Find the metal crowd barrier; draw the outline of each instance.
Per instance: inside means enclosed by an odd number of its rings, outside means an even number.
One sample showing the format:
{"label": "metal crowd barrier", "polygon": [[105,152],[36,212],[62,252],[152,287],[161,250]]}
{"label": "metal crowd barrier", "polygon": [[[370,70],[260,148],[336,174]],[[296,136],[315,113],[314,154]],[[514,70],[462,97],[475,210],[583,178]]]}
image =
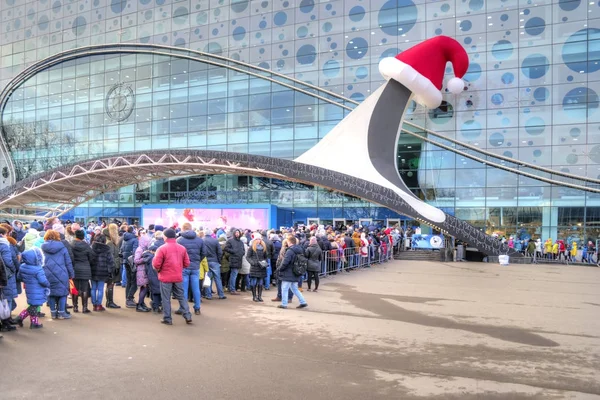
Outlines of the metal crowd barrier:
{"label": "metal crowd barrier", "polygon": [[353,269],[358,269],[367,268],[373,265],[380,264],[387,262],[393,258],[394,247],[390,246],[380,245],[381,246],[370,245],[368,248],[368,254],[364,255],[360,255],[360,249],[353,248],[341,249],[335,249],[322,252],[321,269],[320,277],[324,277],[344,272],[348,272]]}

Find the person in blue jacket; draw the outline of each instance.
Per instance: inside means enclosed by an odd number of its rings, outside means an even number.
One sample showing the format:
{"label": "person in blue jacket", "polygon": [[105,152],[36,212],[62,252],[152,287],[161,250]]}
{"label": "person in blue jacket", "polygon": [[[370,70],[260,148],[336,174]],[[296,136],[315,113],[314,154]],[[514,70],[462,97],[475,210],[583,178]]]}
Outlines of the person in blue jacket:
{"label": "person in blue jacket", "polygon": [[[200,238],[192,228],[191,223],[187,222],[183,224],[180,236],[176,241],[186,248],[190,261],[189,267],[183,270],[183,286],[184,296],[188,296],[188,290],[190,287],[193,295],[195,315],[200,315],[201,299],[199,280],[200,273],[199,271],[201,262],[205,257],[204,241]],[[174,313],[182,315],[184,310],[180,309]]]}
{"label": "person in blue jacket", "polygon": [[62,241],[59,232],[52,230],[48,230],[44,236],[45,241],[41,247],[44,257],[43,269],[50,284],[50,293],[48,303],[51,310],[52,318],[57,319],[69,319],[72,317],[66,311],[67,295],[68,297],[70,289],[69,284],[69,279],[74,277],[74,272],[71,257],[67,248]]}
{"label": "person in blue jacket", "polygon": [[[0,256],[2,259],[7,277],[7,284],[3,289],[3,296],[7,299],[12,311],[16,308],[16,303],[14,299],[18,296],[16,277],[18,270],[18,260],[15,255],[7,238],[6,239],[7,231],[4,227],[0,227]],[[17,329],[12,325],[16,322],[11,318],[2,321],[1,331],[9,331]]]}
{"label": "person in blue jacket", "polygon": [[[308,306],[302,294],[298,288],[298,276],[295,275],[293,271],[293,265],[297,256],[301,254],[304,255],[304,251],[301,246],[297,244],[297,239],[293,236],[289,236],[287,240],[290,247],[286,251],[281,265],[278,270],[279,274],[279,278],[282,282],[282,293],[287,293],[290,289],[298,298],[301,304],[295,308],[303,308]],[[282,295],[282,304],[277,307],[286,309],[288,304],[288,297]]]}
{"label": "person in blue jacket", "polygon": [[22,328],[23,324],[23,320],[29,316],[31,321],[30,329],[39,329],[44,326],[38,322],[38,307],[42,306],[46,301],[49,290],[50,284],[45,274],[42,266],[43,260],[43,255],[41,250],[37,248],[33,248],[22,253],[22,263],[19,270],[18,277],[21,281],[25,283],[25,290],[27,299],[28,307],[21,312],[17,318],[17,322]]}

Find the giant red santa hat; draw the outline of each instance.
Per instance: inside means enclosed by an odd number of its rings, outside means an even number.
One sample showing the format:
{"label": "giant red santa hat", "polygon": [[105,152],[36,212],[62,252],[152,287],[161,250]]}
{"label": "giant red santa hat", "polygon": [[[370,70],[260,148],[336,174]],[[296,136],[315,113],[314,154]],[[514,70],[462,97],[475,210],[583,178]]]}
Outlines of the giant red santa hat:
{"label": "giant red santa hat", "polygon": [[465,84],[461,78],[466,74],[469,63],[468,55],[465,50],[456,40],[446,36],[437,36],[421,43],[393,57],[384,58],[379,64],[379,71],[386,80],[392,78],[405,86],[412,91],[417,102],[431,109],[439,107],[442,101],[441,91],[443,84],[443,79],[447,61],[452,63],[455,77],[450,79],[447,85],[450,92],[457,94],[464,90]]}

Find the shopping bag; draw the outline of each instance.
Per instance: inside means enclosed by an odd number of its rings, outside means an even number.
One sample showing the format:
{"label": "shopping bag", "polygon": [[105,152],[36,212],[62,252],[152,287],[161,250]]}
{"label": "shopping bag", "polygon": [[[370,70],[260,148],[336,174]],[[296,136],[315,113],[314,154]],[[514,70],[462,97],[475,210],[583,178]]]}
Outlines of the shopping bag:
{"label": "shopping bag", "polygon": [[212,283],[212,282],[208,274],[205,274],[204,280],[203,283],[203,287],[206,288],[211,287]]}
{"label": "shopping bag", "polygon": [[71,294],[77,296],[78,294],[78,292],[74,284],[73,279],[70,279],[69,282],[69,290]]}
{"label": "shopping bag", "polygon": [[9,304],[2,291],[0,291],[0,320],[10,319],[11,315],[11,308]]}

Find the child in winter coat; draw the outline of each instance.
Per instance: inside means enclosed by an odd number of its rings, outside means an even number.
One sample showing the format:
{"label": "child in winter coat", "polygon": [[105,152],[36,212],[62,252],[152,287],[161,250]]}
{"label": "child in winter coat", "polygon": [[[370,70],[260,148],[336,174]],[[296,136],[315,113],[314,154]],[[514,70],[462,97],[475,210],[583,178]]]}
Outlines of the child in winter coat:
{"label": "child in winter coat", "polygon": [[[162,299],[160,289],[160,283],[157,271],[153,268],[152,263],[156,251],[160,246],[156,242],[151,244],[148,250],[144,251],[141,256],[144,262],[147,281],[148,281],[148,286],[150,290],[152,300],[151,307],[153,313],[162,313]],[[140,265],[137,268],[143,268],[144,266]]]}
{"label": "child in winter coat", "polygon": [[[203,282],[206,275],[209,271],[209,269],[208,262],[206,257],[204,257],[200,264],[200,269],[199,273],[200,285],[201,289],[203,288]],[[203,298],[205,296],[202,294]],[[203,294],[203,289],[202,291]]]}
{"label": "child in winter coat", "polygon": [[43,267],[43,256],[42,251],[35,247],[22,253],[22,262],[18,275],[19,279],[27,285],[25,289],[27,298],[28,308],[22,311],[17,318],[17,322],[22,328],[23,324],[23,320],[29,316],[31,321],[30,329],[38,329],[44,326],[38,322],[38,307],[42,306],[47,300],[47,295],[49,291],[50,284],[46,277]]}
{"label": "child in winter coat", "polygon": [[136,309],[137,312],[150,312],[152,308],[148,308],[145,304],[145,298],[148,292],[149,279],[145,267],[146,263],[143,256],[144,252],[147,251],[150,245],[151,238],[147,235],[143,235],[139,237],[139,244],[135,252],[134,261],[136,268],[136,282],[139,289],[139,297]]}
{"label": "child in winter coat", "polygon": [[360,254],[362,259],[361,264],[361,266],[366,267],[370,267],[369,262],[369,242],[367,238],[365,233],[362,233],[360,237]]}

